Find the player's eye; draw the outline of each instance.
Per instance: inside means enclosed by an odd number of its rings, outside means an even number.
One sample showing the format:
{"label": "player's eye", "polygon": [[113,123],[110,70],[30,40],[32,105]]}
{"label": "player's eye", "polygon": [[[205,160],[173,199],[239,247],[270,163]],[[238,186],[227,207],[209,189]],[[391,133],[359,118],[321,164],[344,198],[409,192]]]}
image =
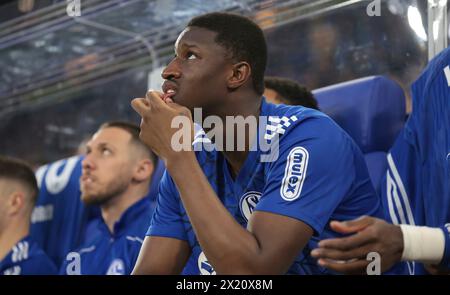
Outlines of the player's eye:
{"label": "player's eye", "polygon": [[188,51],[186,55],[186,59],[191,60],[196,59],[198,58],[196,54],[190,51]]}
{"label": "player's eye", "polygon": [[102,151],[102,155],[107,156],[111,155],[112,153],[110,149],[106,148],[102,148],[101,153]]}

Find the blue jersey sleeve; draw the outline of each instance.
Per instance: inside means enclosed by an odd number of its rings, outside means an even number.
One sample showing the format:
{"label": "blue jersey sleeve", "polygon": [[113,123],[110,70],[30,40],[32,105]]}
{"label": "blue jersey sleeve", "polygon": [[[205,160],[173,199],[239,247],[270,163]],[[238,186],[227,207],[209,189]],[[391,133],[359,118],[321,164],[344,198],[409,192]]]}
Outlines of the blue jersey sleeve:
{"label": "blue jersey sleeve", "polygon": [[450,223],[448,223],[441,227],[442,231],[443,230],[445,238],[445,245],[443,258],[441,261],[440,266],[441,266],[449,270],[450,270]]}
{"label": "blue jersey sleeve", "polygon": [[[354,153],[357,148],[348,136],[327,117],[306,119],[301,125],[292,126],[280,139],[278,159],[269,165],[266,172],[266,185],[261,199],[255,210],[270,212],[295,218],[311,226],[316,235],[320,235],[335,210],[344,198],[352,192],[355,175],[355,168]],[[336,214],[333,218],[340,218]],[[368,206],[374,205],[369,202]]]}
{"label": "blue jersey sleeve", "polygon": [[420,199],[421,194],[420,177],[420,172],[417,168],[420,164],[418,153],[415,145],[411,144],[412,134],[405,127],[399,135],[387,156],[388,168],[384,176],[381,194],[386,219],[394,224],[409,224],[413,225],[420,224],[424,224],[423,215],[419,213],[424,211],[423,203]]}
{"label": "blue jersey sleeve", "polygon": [[157,205],[153,215],[151,223],[146,235],[149,236],[157,236],[173,238],[184,240],[188,240],[188,238],[184,227],[183,216],[180,210],[181,209],[179,196],[174,183],[170,176],[166,171],[163,176],[160,183]]}
{"label": "blue jersey sleeve", "polygon": [[21,274],[24,275],[54,275],[58,274],[57,268],[56,267],[53,263],[46,255],[42,254],[34,257],[23,262],[20,266],[22,269]]}

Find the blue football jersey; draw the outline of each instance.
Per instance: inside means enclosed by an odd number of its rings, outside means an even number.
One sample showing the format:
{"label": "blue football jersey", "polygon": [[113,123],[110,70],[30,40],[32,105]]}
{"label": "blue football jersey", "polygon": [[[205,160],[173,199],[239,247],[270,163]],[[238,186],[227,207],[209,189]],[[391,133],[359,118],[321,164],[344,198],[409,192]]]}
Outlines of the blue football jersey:
{"label": "blue football jersey", "polygon": [[60,270],[60,274],[75,275],[126,275],[130,274],[134,267],[136,261],[153,213],[152,203],[150,197],[145,197],[128,208],[114,226],[114,233],[111,233],[101,217],[95,219],[88,224],[85,239],[80,247],[74,251],[68,253],[63,262]]}
{"label": "blue football jersey", "polygon": [[[275,105],[266,103],[263,98],[261,108],[261,118],[268,118],[265,123],[262,119],[256,142],[261,143],[265,140],[271,148],[269,154],[264,147],[251,149],[244,164],[236,178],[232,178],[226,161],[222,153],[205,148],[196,152],[197,159],[212,187],[224,205],[237,222],[245,227],[254,210],[264,211],[282,215],[297,219],[309,225],[314,231],[314,235],[295,260],[287,273],[294,274],[325,274],[331,272],[318,265],[310,255],[310,251],[315,248],[321,239],[340,236],[329,228],[329,220],[350,220],[365,215],[381,217],[383,213],[380,201],[373,188],[362,153],[350,137],[327,116],[318,111],[297,106]],[[183,274],[215,274],[214,270],[201,249],[174,183],[169,174],[165,173],[160,184],[158,203],[147,235],[169,237],[188,241],[192,254]],[[194,143],[202,142],[197,137]]]}
{"label": "blue football jersey", "polygon": [[82,203],[80,196],[79,180],[81,173],[81,168],[82,156],[75,156],[43,166],[36,171],[36,177],[40,188],[39,195],[35,208],[32,215],[32,222],[30,231],[33,238],[55,263],[58,267],[66,255],[69,251],[78,247],[82,239],[88,219],[92,216],[98,216],[98,209],[93,208],[89,209]]}
{"label": "blue football jersey", "polygon": [[[450,269],[450,234],[448,229],[450,225],[450,60],[450,48],[447,48],[432,60],[412,86],[413,110],[405,126],[388,155],[388,169],[385,179],[385,185],[382,191],[383,206],[387,214],[387,218],[395,224],[407,224],[442,228],[446,236],[446,255],[441,263]],[[423,274],[424,270],[422,265],[410,261],[409,268],[410,274]]]}
{"label": "blue football jersey", "polygon": [[0,275],[52,275],[57,274],[57,270],[54,264],[39,246],[28,236],[23,239],[16,244],[0,263]]}

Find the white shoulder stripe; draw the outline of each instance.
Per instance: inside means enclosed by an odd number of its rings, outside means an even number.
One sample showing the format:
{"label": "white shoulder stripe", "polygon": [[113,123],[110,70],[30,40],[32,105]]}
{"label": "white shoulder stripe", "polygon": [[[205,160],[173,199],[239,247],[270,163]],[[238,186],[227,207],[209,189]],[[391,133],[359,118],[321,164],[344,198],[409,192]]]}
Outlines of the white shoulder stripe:
{"label": "white shoulder stripe", "polygon": [[95,250],[96,247],[94,245],[86,248],[81,249],[77,252],[81,253],[79,254],[91,252]]}
{"label": "white shoulder stripe", "polygon": [[444,68],[444,72],[447,82],[448,86],[450,87],[450,67],[448,65]]}
{"label": "white shoulder stripe", "polygon": [[131,241],[138,242],[142,244],[143,242],[144,241],[140,238],[136,236],[134,237],[130,236],[126,236],[126,239]]}
{"label": "white shoulder stripe", "polygon": [[13,246],[12,251],[12,262],[17,262],[22,261],[28,259],[29,251],[29,243],[26,241],[22,241],[24,242],[20,242]]}
{"label": "white shoulder stripe", "polygon": [[[391,153],[388,153],[387,157],[389,168],[387,171],[387,196],[388,202],[389,212],[391,219],[394,224],[399,224],[395,211],[393,206],[392,199],[394,199],[397,208],[401,223],[408,224],[405,219],[405,214],[400,202],[398,195],[398,190],[400,190],[406,209],[407,215],[409,220],[409,224],[415,225],[415,223],[409,201],[409,199],[399,174],[392,157]],[[411,262],[406,262],[410,276],[415,274],[415,262],[413,261]],[[391,177],[389,169],[392,171],[395,181]]]}
{"label": "white shoulder stripe", "polygon": [[386,178],[386,188],[388,207],[389,213],[393,224],[399,224],[393,205],[392,195],[393,191],[397,190],[395,183],[392,178],[388,168]]}
{"label": "white shoulder stripe", "polygon": [[[388,164],[390,169],[391,169],[393,176],[393,178],[398,187],[405,206],[407,218],[408,218],[409,222],[408,224],[415,225],[415,223],[410,204],[409,199],[402,181],[394,162],[391,154],[390,152],[387,156]],[[399,216],[400,214],[404,216],[404,213],[401,207],[400,201],[398,199],[397,207],[399,210]],[[398,205],[400,205],[400,208],[398,208]]]}

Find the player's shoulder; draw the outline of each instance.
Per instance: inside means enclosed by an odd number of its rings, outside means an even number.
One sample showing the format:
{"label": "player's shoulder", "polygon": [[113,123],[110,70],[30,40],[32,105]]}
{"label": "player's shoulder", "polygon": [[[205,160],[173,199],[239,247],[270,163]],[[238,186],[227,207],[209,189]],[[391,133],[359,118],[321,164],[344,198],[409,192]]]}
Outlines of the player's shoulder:
{"label": "player's shoulder", "polygon": [[[420,92],[420,94],[427,89],[436,85],[436,81],[440,86],[442,84],[447,87],[450,85],[450,47],[445,49],[432,59],[425,68],[420,75],[414,82],[412,85],[413,95],[415,91],[416,92]],[[439,77],[444,77],[444,79],[439,79]]]}
{"label": "player's shoulder", "polygon": [[29,270],[29,274],[37,274],[48,275],[57,274],[57,269],[55,265],[45,253],[41,250],[43,252],[36,253],[36,255],[34,255],[28,260],[24,262],[24,271],[25,271]]}
{"label": "player's shoulder", "polygon": [[108,229],[101,216],[98,216],[87,223],[85,231],[80,243],[78,247],[70,249],[69,253],[66,253],[66,257],[72,253],[76,253],[80,256],[90,255],[94,252],[102,248],[103,244],[107,245],[110,240],[110,234],[108,233]]}
{"label": "player's shoulder", "polygon": [[150,224],[152,213],[153,215],[153,209],[151,205],[151,201],[149,197],[144,197],[128,208],[122,215],[119,222],[117,222],[114,230],[116,235],[129,241],[133,243],[138,242],[142,244],[142,240]]}
{"label": "player's shoulder", "polygon": [[101,226],[103,222],[101,216],[97,216],[91,220],[86,224],[84,235],[82,239],[83,243],[84,244],[88,245],[92,245],[96,243],[96,241],[102,234]]}
{"label": "player's shoulder", "polygon": [[310,117],[328,117],[318,110],[312,109],[299,105],[272,104],[272,103],[263,102],[262,106],[262,110],[261,114],[263,115],[277,117],[287,117],[289,118],[294,117],[298,119],[303,120]]}
{"label": "player's shoulder", "polygon": [[446,67],[448,67],[450,63],[450,47],[448,48],[447,48],[442,51],[431,60],[425,69],[423,73],[425,74],[433,72],[438,73],[442,73]]}
{"label": "player's shoulder", "polygon": [[217,148],[208,137],[201,125],[195,124],[195,129],[192,147],[198,161],[202,167],[208,169],[209,164],[214,163],[217,156]]}
{"label": "player's shoulder", "polygon": [[266,133],[264,137],[268,138],[273,137],[276,132],[280,139],[280,144],[293,141],[313,140],[318,141],[322,141],[331,143],[342,140],[349,140],[349,137],[346,132],[342,129],[328,116],[320,111],[299,106],[276,105],[268,104]]}
{"label": "player's shoulder", "polygon": [[99,240],[97,235],[97,239],[86,242],[86,241],[79,247],[67,253],[65,261],[69,261],[75,256],[79,257],[80,259],[83,257],[88,257],[94,255],[99,252],[102,251],[103,246],[100,238]]}
{"label": "player's shoulder", "polygon": [[25,238],[14,246],[12,250],[11,261],[15,264],[20,267],[20,274],[56,274],[57,270],[56,267],[46,253],[39,247],[37,243],[30,238]]}

